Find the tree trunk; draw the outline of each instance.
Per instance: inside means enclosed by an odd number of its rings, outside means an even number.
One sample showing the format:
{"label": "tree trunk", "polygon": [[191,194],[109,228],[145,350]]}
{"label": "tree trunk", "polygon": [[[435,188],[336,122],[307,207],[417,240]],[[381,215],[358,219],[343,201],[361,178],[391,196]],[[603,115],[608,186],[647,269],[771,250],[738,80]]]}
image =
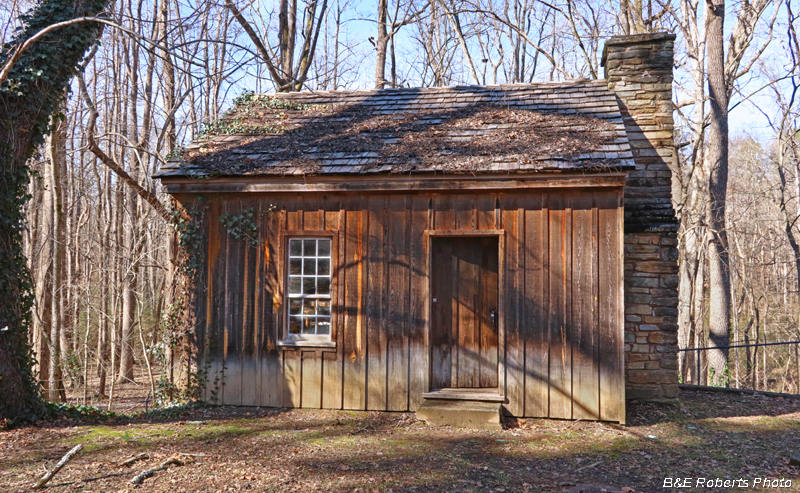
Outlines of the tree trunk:
{"label": "tree trunk", "polygon": [[725,75],[725,56],[723,47],[725,6],[724,0],[712,0],[707,3],[708,83],[710,107],[710,120],[706,153],[709,173],[709,206],[707,210],[707,222],[709,229],[707,234],[709,270],[709,334],[710,346],[714,348],[708,352],[710,385],[727,386],[727,372],[730,325],[730,285],[729,256],[725,217],[728,174],[728,94]]}
{"label": "tree trunk", "polygon": [[[0,335],[0,417],[20,418],[38,416],[43,410],[36,382],[31,372],[32,362],[27,336],[30,325],[30,311],[32,300],[29,273],[23,256],[22,245],[23,216],[21,208],[28,184],[28,160],[47,131],[50,116],[56,109],[79,61],[101,33],[100,25],[93,23],[80,23],[64,27],[49,33],[23,53],[10,71],[7,83],[15,86],[15,91],[0,90],[0,195],[0,215],[4,220],[0,222]],[[47,26],[77,17],[94,16],[106,7],[106,0],[42,0],[37,5],[16,38],[9,44],[16,47]],[[0,65],[7,63],[11,50],[4,50],[0,58]]]}
{"label": "tree trunk", "polygon": [[376,53],[375,87],[378,89],[383,89],[386,83],[385,74],[387,50],[389,39],[387,28],[388,8],[388,0],[379,0],[377,20],[378,28],[378,35],[375,43]]}
{"label": "tree trunk", "polygon": [[123,237],[123,245],[124,251],[129,253],[130,257],[123,263],[124,272],[122,276],[122,306],[120,352],[119,369],[117,382],[121,384],[127,381],[134,381],[134,314],[136,307],[135,290],[137,261],[134,257],[134,245],[135,213],[136,209],[134,193],[130,190],[126,190],[125,197],[125,202],[129,204],[127,214],[130,220],[130,224],[124,226]]}
{"label": "tree trunk", "polygon": [[48,390],[47,397],[49,401],[54,402],[65,401],[63,364],[62,364],[64,345],[62,326],[64,306],[61,302],[61,293],[64,280],[64,218],[62,207],[62,181],[60,161],[65,157],[63,153],[64,122],[60,122],[55,114],[52,119],[52,132],[49,138],[47,147],[48,155],[47,165],[49,169],[47,186],[51,191],[52,198],[51,209],[44,212],[52,215],[50,240],[52,244],[52,256],[50,294],[51,302],[49,334],[50,348],[50,358],[48,368]]}

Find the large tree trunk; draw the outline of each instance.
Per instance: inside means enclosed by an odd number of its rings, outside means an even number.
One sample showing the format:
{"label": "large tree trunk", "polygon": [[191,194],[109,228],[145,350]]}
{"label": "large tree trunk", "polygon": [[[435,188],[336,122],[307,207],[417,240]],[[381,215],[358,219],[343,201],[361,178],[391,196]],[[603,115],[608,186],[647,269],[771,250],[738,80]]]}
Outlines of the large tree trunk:
{"label": "large tree trunk", "polygon": [[[46,35],[20,56],[10,72],[8,80],[0,90],[0,218],[0,342],[0,417],[31,418],[43,412],[38,385],[32,374],[32,360],[27,334],[30,327],[30,311],[32,303],[31,285],[22,247],[23,214],[21,209],[28,186],[28,160],[47,132],[50,115],[55,111],[78,63],[100,34],[100,25],[95,23],[80,23],[58,29]],[[94,16],[107,6],[106,0],[42,0],[33,11],[11,46],[17,46],[49,25],[77,17]],[[6,49],[0,57],[0,65],[4,65],[13,53]],[[32,75],[41,70],[41,76]]]}
{"label": "large tree trunk", "polygon": [[708,355],[710,385],[727,385],[727,371],[730,322],[730,280],[728,246],[725,216],[728,173],[728,93],[725,74],[725,56],[723,47],[725,6],[724,0],[712,0],[707,3],[708,83],[710,107],[710,120],[706,152],[709,173],[709,205],[707,210],[709,277],[709,338],[712,349]]}

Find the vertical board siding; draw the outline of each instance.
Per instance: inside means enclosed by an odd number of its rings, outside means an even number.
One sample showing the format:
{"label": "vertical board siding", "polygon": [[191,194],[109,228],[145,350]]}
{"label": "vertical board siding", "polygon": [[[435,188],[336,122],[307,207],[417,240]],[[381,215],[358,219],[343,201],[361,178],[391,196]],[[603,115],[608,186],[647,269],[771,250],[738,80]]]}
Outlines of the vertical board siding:
{"label": "vertical board siding", "polygon": [[388,267],[387,278],[387,297],[386,304],[388,312],[384,318],[386,328],[387,360],[387,410],[403,411],[408,409],[409,370],[408,337],[409,293],[409,277],[410,273],[408,256],[409,246],[409,197],[405,195],[388,197],[387,217],[388,225],[386,263]]}
{"label": "vertical board siding", "polygon": [[529,204],[525,214],[525,222],[526,238],[524,247],[526,272],[524,283],[523,310],[526,315],[525,334],[525,406],[524,415],[532,417],[545,417],[549,415],[549,340],[546,304],[548,299],[549,285],[547,274],[549,270],[549,210],[543,207],[543,197],[539,197]]}
{"label": "vertical board siding", "polygon": [[[283,252],[280,232],[285,216],[285,212],[276,210],[266,214],[260,222],[259,235],[263,259],[261,273],[264,282],[263,287],[258,293],[258,304],[262,307],[260,320],[262,332],[259,336],[260,344],[259,352],[260,362],[260,405],[274,407],[282,406],[283,401],[283,391],[282,364],[279,351],[276,344],[280,337],[278,332],[280,312],[277,302],[282,295],[282,288],[281,277],[283,262],[279,261]],[[266,210],[270,210],[270,204],[262,201],[262,205]]]}
{"label": "vertical board siding", "polygon": [[549,388],[549,417],[567,419],[571,418],[571,345],[569,340],[567,312],[568,294],[568,282],[566,233],[568,212],[565,206],[566,198],[562,195],[551,195],[549,199],[549,225],[550,241],[549,278],[548,327],[550,347]]}
{"label": "vertical board siding", "polygon": [[504,305],[501,315],[501,321],[505,332],[506,350],[506,385],[505,394],[508,402],[507,406],[511,414],[518,416],[524,414],[524,335],[528,332],[522,325],[520,318],[520,287],[522,283],[524,272],[520,268],[520,252],[525,247],[524,232],[520,230],[522,223],[519,216],[520,199],[517,194],[501,196],[501,226],[506,231],[504,273],[504,285],[500,287],[504,292]]}
{"label": "vertical board siding", "polygon": [[[429,329],[430,250],[425,231],[503,230],[499,255],[499,366],[505,373],[498,376],[510,413],[521,416],[579,419],[624,420],[624,384],[622,371],[621,282],[621,205],[619,189],[553,190],[495,194],[425,193],[366,195],[302,195],[274,194],[254,199],[241,196],[212,200],[205,218],[208,239],[198,295],[205,301],[197,308],[198,342],[209,380],[204,399],[229,404],[372,410],[414,411],[422,402],[422,393],[430,390]],[[333,231],[332,332],[335,348],[277,348],[285,332],[283,295],[285,234],[302,231]],[[256,212],[259,235],[258,248],[232,238],[218,220],[221,214],[234,215],[251,208]],[[481,347],[482,342],[464,339],[465,345]],[[495,381],[481,374],[481,385]]]}
{"label": "vertical board siding", "polygon": [[599,419],[599,386],[596,323],[596,316],[597,283],[597,242],[594,227],[595,212],[591,195],[580,195],[573,198],[572,285],[572,309],[571,324],[574,336],[573,345],[573,370],[572,374],[573,402],[573,419]]}
{"label": "vertical board siding", "polygon": [[623,363],[622,359],[623,331],[620,322],[621,315],[620,306],[622,275],[618,265],[621,260],[621,243],[620,232],[621,220],[619,212],[620,197],[609,194],[598,196],[599,278],[599,322],[600,372],[599,382],[600,388],[600,420],[624,421],[625,408],[623,399],[618,398],[620,389],[624,389]]}
{"label": "vertical board siding", "polygon": [[345,271],[345,302],[342,308],[344,315],[344,324],[343,345],[344,355],[343,386],[343,408],[348,409],[366,409],[366,340],[364,330],[364,318],[363,310],[365,270],[364,256],[366,228],[364,211],[360,209],[346,211],[345,230],[345,243],[342,247],[345,251],[346,258],[343,267]]}
{"label": "vertical board siding", "polygon": [[[258,258],[258,249],[250,242],[242,242],[243,256],[242,302],[241,306],[242,326],[240,348],[241,346],[241,405],[252,406],[258,405],[258,398],[256,385],[258,381],[258,371],[259,363],[257,359],[255,337],[256,332],[255,323],[255,295]],[[253,214],[253,221],[257,222],[260,212],[260,204],[256,201],[248,200],[243,203],[243,210],[251,210]]]}
{"label": "vertical board siding", "polygon": [[[328,351],[322,352],[322,407],[329,409],[341,409],[343,397],[342,387],[343,381],[343,329],[344,317],[341,309],[344,305],[344,290],[345,280],[344,275],[345,255],[343,237],[337,236],[333,239],[332,262],[332,312],[335,317],[331,327],[333,340],[337,343],[335,351]],[[344,212],[339,201],[328,197],[323,205],[324,213],[324,230],[338,232],[344,230]]]}
{"label": "vertical board siding", "polygon": [[387,236],[387,196],[372,196],[368,200],[369,219],[366,270],[366,315],[367,337],[367,410],[385,410],[387,403],[387,365],[386,286],[387,265],[385,252]]}
{"label": "vertical board siding", "polygon": [[208,353],[209,357],[207,365],[208,371],[207,399],[213,403],[220,405],[222,397],[224,349],[224,323],[226,287],[225,283],[227,235],[223,236],[220,231],[219,224],[219,218],[221,211],[221,203],[215,203],[211,205],[210,218],[210,247],[209,272],[210,286],[208,298],[209,321]]}
{"label": "vertical board siding", "polygon": [[[243,289],[242,282],[242,264],[244,260],[243,250],[243,242],[229,234],[223,224],[221,228],[221,234],[226,236],[225,260],[226,264],[225,290],[224,337],[223,380],[221,403],[225,405],[241,405],[242,391],[241,385],[242,373],[241,361],[242,355],[241,340],[242,322],[241,318],[242,296]],[[239,200],[225,202],[223,209],[225,217],[229,218],[241,214],[241,204]]]}
{"label": "vertical board siding", "polygon": [[429,298],[429,288],[427,266],[427,247],[423,239],[425,230],[430,228],[429,220],[430,214],[428,195],[411,195],[410,200],[410,205],[408,213],[408,233],[407,242],[409,246],[409,296],[407,332],[408,336],[409,371],[409,383],[408,387],[409,409],[415,409],[423,402],[422,393],[429,391],[429,357],[427,337],[427,322],[428,318],[426,310]]}

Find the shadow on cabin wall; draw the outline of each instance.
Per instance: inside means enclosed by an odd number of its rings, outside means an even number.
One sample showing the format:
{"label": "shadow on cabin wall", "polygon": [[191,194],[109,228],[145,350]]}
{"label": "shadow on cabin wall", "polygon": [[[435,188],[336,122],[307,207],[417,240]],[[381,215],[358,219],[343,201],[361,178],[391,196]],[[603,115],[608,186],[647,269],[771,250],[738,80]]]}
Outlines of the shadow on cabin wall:
{"label": "shadow on cabin wall", "polygon": [[[208,370],[207,400],[227,404],[393,410],[415,409],[428,387],[426,313],[427,252],[421,240],[426,229],[505,229],[504,273],[500,288],[506,301],[500,313],[504,339],[500,349],[505,372],[509,411],[517,416],[624,418],[621,341],[617,341],[622,316],[604,303],[613,303],[613,271],[602,259],[617,247],[613,225],[619,224],[617,191],[577,189],[572,196],[561,192],[466,194],[451,193],[365,194],[215,194],[209,203],[204,225],[206,265],[198,279],[196,313],[200,366]],[[676,396],[676,312],[675,221],[669,198],[671,135],[670,90],[672,37],[651,35],[610,45],[605,60],[609,87],[617,92],[637,165],[626,186],[625,285],[625,344],[629,398],[670,398]],[[335,349],[281,349],[277,344],[285,335],[283,307],[283,231],[335,231],[334,312]],[[368,127],[374,113],[347,108],[316,121],[310,144],[320,148],[338,145],[343,114],[349,127]],[[253,209],[259,227],[255,247],[227,235],[218,218]],[[471,118],[496,100],[477,98],[470,107],[433,112],[429,117],[440,121]],[[269,136],[238,148],[242,154],[264,148],[265,143],[282,146],[287,136]],[[473,143],[453,143],[448,150],[455,157],[491,151]],[[421,136],[427,126],[399,120],[388,132]],[[658,93],[641,105],[658,109],[639,111],[638,94]],[[598,232],[609,225],[605,254]],[[413,148],[401,157],[409,163],[419,162]],[[393,106],[392,111],[402,113],[406,99]],[[654,62],[640,60],[647,50]],[[178,198],[186,204],[195,199],[187,195]],[[574,241],[584,233],[590,241]],[[371,107],[369,98],[358,106]],[[603,398],[605,388],[614,398]],[[575,234],[576,223],[585,229]]]}

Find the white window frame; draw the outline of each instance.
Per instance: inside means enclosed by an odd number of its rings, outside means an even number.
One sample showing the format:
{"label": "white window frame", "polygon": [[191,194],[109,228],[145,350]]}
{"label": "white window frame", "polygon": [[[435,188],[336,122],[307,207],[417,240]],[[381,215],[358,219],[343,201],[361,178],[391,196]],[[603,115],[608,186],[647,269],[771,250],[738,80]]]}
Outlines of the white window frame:
{"label": "white window frame", "polygon": [[[334,336],[334,274],[336,254],[336,240],[334,232],[328,231],[313,232],[309,231],[303,231],[293,232],[289,231],[284,233],[284,282],[282,314],[284,322],[284,339],[278,342],[279,346],[335,347]],[[320,315],[318,311],[313,315],[316,324],[322,317],[327,317],[329,325],[328,334],[307,334],[291,332],[291,323],[292,317],[298,316],[303,320],[311,317],[303,313],[306,300],[324,300],[328,301],[330,309],[329,315]],[[320,239],[330,243],[329,255],[320,257],[317,250],[312,258],[303,250],[300,256],[292,255],[291,249],[292,241],[299,241],[303,242],[307,240],[315,240],[318,249]],[[305,278],[322,279],[328,278],[329,285],[328,294],[302,294]],[[300,258],[301,267],[301,275],[291,274],[291,260]],[[322,275],[318,273],[320,259],[327,259],[329,264],[328,275]],[[306,259],[315,259],[315,273],[310,275],[305,275]],[[299,278],[301,284],[300,293],[290,293],[290,280]],[[300,315],[291,314],[292,300],[301,300]]]}

